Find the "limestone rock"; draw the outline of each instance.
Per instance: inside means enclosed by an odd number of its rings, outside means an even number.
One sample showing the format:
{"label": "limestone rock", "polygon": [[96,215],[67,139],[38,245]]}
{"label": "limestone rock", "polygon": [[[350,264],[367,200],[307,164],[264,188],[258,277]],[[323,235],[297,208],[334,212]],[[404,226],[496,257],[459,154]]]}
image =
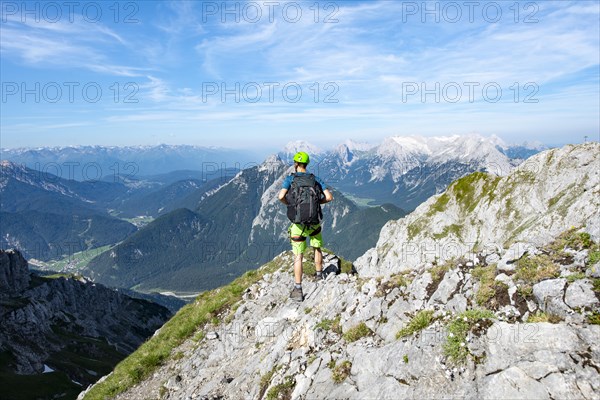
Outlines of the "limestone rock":
{"label": "limestone rock", "polygon": [[565,303],[573,309],[585,307],[591,307],[599,303],[598,299],[593,291],[591,281],[587,280],[579,280],[574,282],[568,286],[565,292]]}
{"label": "limestone rock", "polygon": [[21,292],[28,287],[30,280],[27,261],[23,257],[20,252],[12,250],[0,250],[0,297],[5,296],[13,295]]}
{"label": "limestone rock", "polygon": [[563,296],[567,281],[562,278],[557,279],[551,279],[540,282],[533,286],[533,294],[540,307],[543,311],[554,315],[563,316],[569,311],[563,300]]}

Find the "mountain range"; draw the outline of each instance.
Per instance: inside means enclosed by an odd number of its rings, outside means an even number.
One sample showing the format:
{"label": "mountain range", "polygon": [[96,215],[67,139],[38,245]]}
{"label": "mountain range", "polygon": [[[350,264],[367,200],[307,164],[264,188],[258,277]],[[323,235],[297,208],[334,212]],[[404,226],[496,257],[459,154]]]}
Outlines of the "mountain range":
{"label": "mountain range", "polygon": [[[308,150],[311,154],[310,169],[336,190],[336,201],[325,208],[328,247],[345,257],[353,260],[374,245],[381,226],[390,219],[398,218],[432,195],[443,191],[450,182],[473,171],[489,171],[504,175],[521,162],[521,157],[541,150],[540,145],[507,146],[499,138],[472,136],[425,137],[390,137],[378,146],[347,141],[335,149],[326,151],[301,141],[288,144],[279,155],[251,168],[242,169],[242,163],[226,164],[235,152],[186,146],[133,147],[128,148],[84,147],[4,151],[3,156],[39,165],[46,160],[54,169],[32,169],[12,162],[2,161],[0,179],[1,211],[0,245],[5,248],[17,247],[34,260],[49,261],[71,256],[75,252],[121,244],[96,258],[86,272],[102,282],[128,288],[188,290],[204,289],[225,283],[241,272],[267,261],[286,246],[286,221],[276,197],[283,176],[289,172],[288,162],[297,150]],[[161,173],[142,177],[140,173],[80,181],[62,178],[49,172],[87,162],[92,165],[126,160],[127,156],[139,163],[153,164],[155,168],[146,170]],[[167,257],[159,251],[165,242],[172,243],[177,255]],[[181,169],[165,172],[167,168],[189,167],[194,159],[200,163],[202,170]],[[210,161],[219,157],[227,162]]]}
{"label": "mountain range", "polygon": [[[292,170],[278,156],[272,156],[261,165],[241,171],[235,178],[210,190],[201,192],[196,204],[164,214],[110,250],[92,259],[84,272],[96,281],[111,285],[149,291],[155,290],[198,291],[210,289],[230,281],[236,276],[269,260],[289,245],[286,230],[289,224],[283,207],[276,198],[283,180]],[[356,257],[373,245],[381,226],[390,219],[404,215],[403,211],[392,205],[386,205],[369,208],[359,208],[340,193],[335,192],[336,200],[324,207],[324,227],[327,246],[349,257]]]}
{"label": "mountain range", "polygon": [[285,159],[291,159],[292,152],[305,149],[314,151],[314,172],[333,185],[339,190],[360,199],[368,204],[392,203],[405,210],[411,211],[432,195],[442,192],[453,181],[472,172],[483,171],[502,176],[508,174],[517,165],[530,156],[546,148],[540,144],[508,145],[495,136],[485,137],[479,135],[424,137],[419,136],[389,137],[378,145],[371,145],[346,141],[333,150],[320,151],[309,143],[297,142],[289,144],[281,155]]}
{"label": "mountain range", "polygon": [[162,145],[152,146],[128,146],[124,147],[108,146],[79,146],[1,149],[0,159],[10,161],[41,173],[49,173],[68,180],[99,180],[104,178],[116,182],[131,180],[142,180],[147,177],[179,170],[203,171],[207,175],[215,170],[230,167],[244,168],[260,158],[255,152],[214,147],[206,147],[186,145]]}
{"label": "mountain range", "polygon": [[128,188],[123,184],[115,183],[67,180],[51,174],[43,174],[8,161],[2,161],[0,165],[0,216],[2,223],[0,227],[0,245],[4,248],[16,247],[22,250],[26,257],[42,260],[57,258],[78,252],[119,242],[135,231],[136,227],[130,223],[109,215],[107,204],[120,197],[127,196]]}
{"label": "mountain range", "polygon": [[[160,331],[102,381],[82,393],[78,399],[144,400],[150,398],[186,399],[190,398],[317,399],[336,398],[359,399],[437,398],[518,399],[595,399],[600,391],[600,225],[600,144],[590,143],[545,151],[532,157],[504,176],[477,171],[461,178],[404,217],[385,223],[376,245],[355,261],[354,265],[327,254],[328,266],[339,271],[323,280],[305,279],[303,303],[289,300],[292,253],[283,252],[257,270],[249,271],[228,285],[199,295],[195,302],[182,308]],[[315,266],[309,256],[305,268],[309,276]]]}

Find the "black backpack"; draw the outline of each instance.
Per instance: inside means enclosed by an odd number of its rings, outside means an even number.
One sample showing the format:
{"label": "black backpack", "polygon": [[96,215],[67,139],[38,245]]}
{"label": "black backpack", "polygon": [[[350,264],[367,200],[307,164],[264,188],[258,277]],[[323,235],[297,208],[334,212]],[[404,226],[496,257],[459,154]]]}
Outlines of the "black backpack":
{"label": "black backpack", "polygon": [[320,202],[324,197],[323,189],[313,174],[302,175],[298,174],[294,174],[291,186],[286,195],[286,199],[288,203],[287,215],[291,222],[304,225],[314,225],[319,224],[322,218],[322,212]]}

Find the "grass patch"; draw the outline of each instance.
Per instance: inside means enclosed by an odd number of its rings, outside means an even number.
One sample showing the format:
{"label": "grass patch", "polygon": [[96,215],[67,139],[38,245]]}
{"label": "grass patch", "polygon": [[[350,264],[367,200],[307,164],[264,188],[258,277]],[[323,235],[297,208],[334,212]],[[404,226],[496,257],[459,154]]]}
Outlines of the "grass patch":
{"label": "grass patch", "polygon": [[338,384],[343,382],[350,374],[352,366],[352,362],[346,360],[341,363],[333,368],[332,373],[332,380],[336,383]]}
{"label": "grass patch", "polygon": [[159,399],[165,398],[164,397],[167,395],[168,391],[168,390],[164,385],[159,388]]}
{"label": "grass patch", "polygon": [[386,281],[378,285],[377,290],[374,297],[383,297],[395,288],[406,287],[410,284],[411,280],[406,278],[406,274],[398,274],[392,276]]}
{"label": "grass patch", "polygon": [[444,238],[448,236],[448,234],[452,234],[456,237],[460,239],[462,238],[461,233],[462,229],[462,225],[452,224],[451,225],[445,226],[442,231],[442,232],[437,234],[433,234],[432,237],[436,240],[438,240]]}
{"label": "grass patch", "polygon": [[533,289],[531,285],[519,285],[517,288],[517,292],[521,297],[526,298],[531,298],[533,295]]}
{"label": "grass patch", "polygon": [[407,354],[404,354],[403,357],[403,361],[406,365],[407,364],[409,363],[409,359]]}
{"label": "grass patch", "polygon": [[325,331],[331,331],[338,334],[341,334],[342,332],[340,321],[341,317],[339,314],[335,319],[331,320],[332,319],[324,319],[319,322],[315,327],[315,329],[319,328]]}
{"label": "grass patch", "polygon": [[564,190],[563,190],[554,197],[552,198],[548,201],[548,207],[551,208],[555,205],[566,195],[568,191]]}
{"label": "grass patch", "polygon": [[560,234],[549,246],[550,249],[556,251],[561,251],[566,248],[570,248],[576,250],[590,249],[594,246],[594,242],[592,240],[590,235],[586,232],[577,232],[578,228],[574,227]]}
{"label": "grass patch", "polygon": [[304,313],[307,314],[311,313],[312,309],[312,307],[308,307],[304,309]]}
{"label": "grass patch", "polygon": [[580,272],[576,272],[566,277],[566,278],[569,283],[572,283],[578,280],[580,280],[586,278],[586,276],[584,273]]}
{"label": "grass patch", "polygon": [[496,295],[496,291],[494,286],[488,285],[484,285],[482,284],[479,289],[475,297],[476,303],[481,306],[489,305],[491,301]]}
{"label": "grass patch", "polygon": [[600,250],[592,250],[594,251],[590,251],[588,255],[588,260],[587,264],[588,266],[592,266],[600,262]]}
{"label": "grass patch", "polygon": [[279,368],[278,366],[274,366],[271,370],[261,377],[259,394],[258,399],[262,399],[268,387],[269,386],[273,376],[275,373]]}
{"label": "grass patch", "polygon": [[[500,181],[500,177],[493,176],[483,172],[475,172],[457,180],[452,183],[449,188],[454,194],[457,202],[463,211],[472,212],[482,199],[487,198],[489,202],[495,198],[495,189]],[[476,199],[476,191],[480,181],[481,183],[481,191],[480,196]]]}
{"label": "grass patch", "polygon": [[268,391],[267,396],[267,400],[290,399],[294,388],[296,384],[296,382],[294,378],[290,376],[286,376],[284,382],[277,385],[273,387]]}
{"label": "grass patch", "polygon": [[593,279],[592,280],[592,288],[594,292],[599,293],[600,293],[600,278],[595,278]]}
{"label": "grass patch", "polygon": [[529,315],[528,319],[527,320],[528,323],[535,323],[546,322],[555,324],[561,322],[562,318],[559,316],[552,314],[551,314],[544,312],[538,311],[534,314]]}
{"label": "grass patch", "polygon": [[433,314],[433,310],[422,310],[418,312],[408,324],[408,325],[397,332],[396,337],[398,339],[409,336],[413,334],[421,331],[429,326],[434,321]]}
{"label": "grass patch", "polygon": [[600,325],[600,312],[596,311],[595,311],[590,315],[587,317],[589,323],[595,325]]}
{"label": "grass patch", "polygon": [[463,364],[466,360],[470,353],[467,346],[467,336],[475,325],[481,321],[493,319],[494,315],[491,311],[483,309],[471,309],[460,314],[449,323],[448,328],[448,336],[446,341],[443,346],[444,353],[450,361],[456,364]]}
{"label": "grass patch", "polygon": [[478,305],[483,306],[487,305],[492,299],[496,294],[495,285],[496,265],[492,265],[485,267],[482,266],[474,268],[471,272],[473,277],[479,280],[480,284],[478,291],[475,296],[475,299]]}
{"label": "grass patch", "polygon": [[354,267],[353,263],[344,259],[341,259],[341,273],[345,273],[349,275],[351,275],[355,273],[356,272]]}
{"label": "grass patch", "polygon": [[112,374],[104,381],[96,385],[86,394],[85,399],[88,400],[112,398],[139,383],[149,376],[171,356],[172,350],[181,344],[209,322],[216,315],[241,300],[241,295],[247,288],[261,279],[265,274],[275,272],[280,266],[276,259],[255,271],[250,271],[235,280],[229,285],[213,290],[205,292],[197,297],[195,301],[181,308],[176,315],[161,328],[156,335],[143,344],[132,354],[116,366]]}
{"label": "grass patch", "polygon": [[201,341],[206,337],[206,334],[203,330],[199,331],[193,336],[192,340],[196,342],[200,342]]}
{"label": "grass patch", "polygon": [[343,338],[348,342],[354,342],[358,340],[363,337],[371,335],[373,332],[368,328],[364,322],[362,322],[357,325],[349,329],[343,334]]}
{"label": "grass patch", "polygon": [[516,267],[515,278],[530,284],[534,284],[546,279],[557,278],[560,274],[560,270],[558,266],[553,263],[549,255],[543,254],[538,254],[540,255],[528,256],[523,257],[516,262]]}
{"label": "grass patch", "polygon": [[436,213],[445,211],[450,198],[449,194],[443,193],[430,208],[428,211],[427,216],[431,216]]}
{"label": "grass patch", "polygon": [[429,223],[429,220],[425,218],[420,218],[408,225],[407,229],[408,235],[408,241],[412,241],[418,234],[424,230]]}
{"label": "grass patch", "polygon": [[577,232],[579,233],[574,233],[570,235],[566,238],[567,243],[567,247],[578,250],[589,249],[593,244],[590,234],[586,232]]}
{"label": "grass patch", "polygon": [[436,265],[432,267],[429,271],[432,276],[432,278],[433,282],[440,281],[444,277],[445,273],[449,271],[452,267],[453,261],[449,261],[441,265]]}

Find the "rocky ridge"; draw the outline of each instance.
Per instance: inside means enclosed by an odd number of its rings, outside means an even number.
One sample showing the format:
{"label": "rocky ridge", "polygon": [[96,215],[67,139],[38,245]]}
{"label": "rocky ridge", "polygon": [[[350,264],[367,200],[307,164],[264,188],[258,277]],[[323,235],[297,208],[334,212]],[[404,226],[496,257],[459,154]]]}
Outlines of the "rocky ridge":
{"label": "rocky ridge", "polygon": [[[142,379],[114,397],[118,399],[277,399],[347,398],[351,399],[456,398],[481,399],[506,398],[522,399],[597,398],[600,391],[600,247],[598,239],[598,144],[589,144],[548,151],[532,158],[527,164],[540,167],[534,175],[526,164],[505,179],[477,173],[453,184],[444,194],[433,198],[404,219],[386,224],[377,246],[354,264],[358,273],[330,274],[325,281],[304,281],[305,301],[299,304],[289,299],[292,255],[285,252],[256,272],[262,278],[247,286],[224,287],[199,298],[191,307],[201,309],[208,300],[224,292],[240,290],[240,299],[211,313]],[[412,242],[427,244],[429,251],[412,258],[399,256],[402,243]],[[467,250],[445,255],[434,246],[441,244]],[[79,397],[85,399],[101,398],[100,384]],[[508,217],[499,212],[501,205],[517,204]],[[114,388],[113,375],[106,377],[102,385]],[[417,221],[423,221],[418,230],[408,228]],[[152,339],[144,353],[151,357]],[[328,256],[329,266],[336,264],[334,256]],[[177,316],[169,323],[178,324]]]}
{"label": "rocky ridge", "polygon": [[[304,281],[305,302],[297,303],[289,300],[292,255],[287,252],[271,262],[282,267],[245,290],[241,302],[198,330],[194,338],[173,349],[172,356],[146,380],[115,398],[120,399],[273,399],[277,398],[306,399],[346,398],[354,399],[455,398],[487,399],[496,398],[526,398],[547,399],[570,398],[596,399],[600,388],[600,369],[599,282],[585,277],[574,280],[563,278],[541,280],[526,291],[522,282],[494,269],[489,282],[481,275],[489,266],[483,261],[473,260],[450,263],[431,270],[424,267],[387,278],[363,278],[345,273],[330,276],[324,281]],[[563,270],[585,269],[585,251],[566,249],[577,253],[578,261]],[[491,285],[494,295],[482,300],[481,295]]]}
{"label": "rocky ridge", "polygon": [[[121,359],[133,351],[170,317],[171,313],[164,307],[142,300],[135,299],[100,285],[95,284],[82,277],[40,277],[29,272],[27,262],[17,250],[0,250],[0,327],[0,362],[1,380],[12,374],[33,376],[51,371],[62,374],[80,385],[94,382]],[[2,382],[2,386],[10,387],[10,382]]]}
{"label": "rocky ridge", "polygon": [[584,226],[596,241],[600,239],[600,143],[588,143],[580,146],[568,146],[543,152],[531,157],[506,177],[482,173],[475,173],[453,182],[445,193],[432,197],[403,219],[388,222],[382,230],[376,247],[367,252],[355,262],[363,276],[374,276],[387,275],[409,270],[423,263],[440,262],[479,251],[492,259],[504,257],[499,263],[505,267],[525,253],[529,247],[545,245],[568,228]]}
{"label": "rocky ridge", "polygon": [[19,252],[10,251],[6,252],[0,252],[0,263],[3,267],[0,271],[0,297],[6,297],[18,293],[24,289],[29,285],[30,279],[27,266],[27,262]]}

